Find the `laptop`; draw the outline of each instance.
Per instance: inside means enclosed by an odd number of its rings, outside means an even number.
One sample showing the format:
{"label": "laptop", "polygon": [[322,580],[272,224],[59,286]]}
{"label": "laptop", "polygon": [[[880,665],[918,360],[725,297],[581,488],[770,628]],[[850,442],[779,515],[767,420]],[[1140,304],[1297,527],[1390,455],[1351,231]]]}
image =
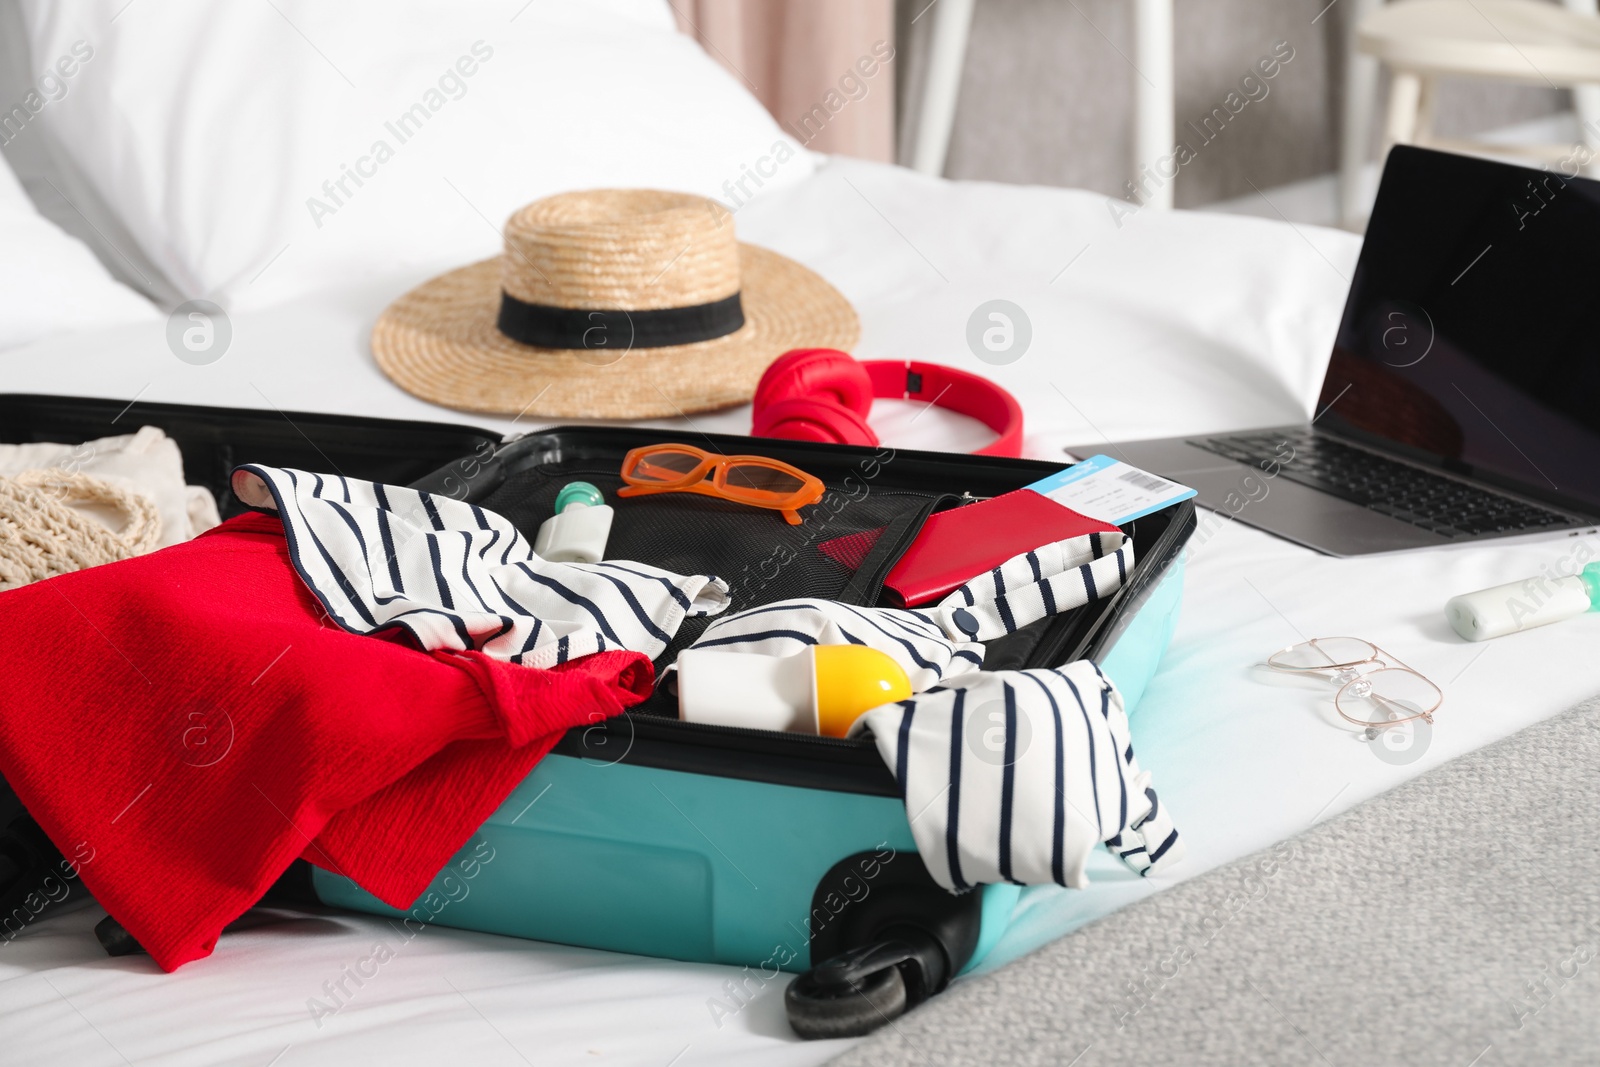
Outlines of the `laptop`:
{"label": "laptop", "polygon": [[1600,521],[1600,182],[1416,147],[1398,146],[1388,157],[1318,403],[1311,422],[1239,433],[1101,444],[1067,449],[1078,456],[1104,450],[1134,466],[1194,487],[1201,505],[1332,556],[1351,556],[1534,534],[1593,532]]}

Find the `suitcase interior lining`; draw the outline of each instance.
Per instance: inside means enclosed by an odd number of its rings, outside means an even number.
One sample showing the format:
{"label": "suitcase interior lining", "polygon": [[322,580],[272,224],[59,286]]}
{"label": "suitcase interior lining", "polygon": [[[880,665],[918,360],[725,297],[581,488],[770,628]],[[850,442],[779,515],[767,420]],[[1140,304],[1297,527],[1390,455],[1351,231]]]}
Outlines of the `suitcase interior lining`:
{"label": "suitcase interior lining", "polygon": [[[238,463],[255,462],[400,484],[431,478],[450,496],[463,496],[502,512],[532,538],[563,484],[578,477],[596,483],[618,509],[608,556],[638,559],[683,573],[716,572],[733,586],[736,611],[793,596],[831,596],[862,604],[875,602],[886,574],[928,514],[964,494],[975,500],[1019,488],[1059,468],[1047,462],[771,441],[703,434],[694,439],[713,449],[760,452],[799,466],[822,479],[832,492],[791,527],[776,514],[688,494],[618,499],[620,458],[632,447],[674,439],[670,430],[611,427],[561,427],[534,432],[506,446],[490,431],[450,424],[74,397],[0,394],[0,441],[76,443],[156,425],[180,444],[188,482],[212,489],[225,516],[243,511],[228,489],[228,475]],[[554,751],[607,764],[621,758],[643,765],[893,796],[898,791],[871,742],[681,723],[673,698],[660,694],[618,719],[569,732]],[[1185,503],[1143,519],[1133,529],[1139,560],[1128,584],[1112,599],[1039,622],[987,645],[987,670],[1054,665],[1097,653],[1130,617],[1140,591],[1158,581],[1194,525],[1193,504]],[[854,571],[820,553],[819,543],[887,526]],[[666,665],[710,620],[689,620],[657,665]],[[506,475],[488,474],[492,452]],[[649,520],[634,520],[649,502]]]}

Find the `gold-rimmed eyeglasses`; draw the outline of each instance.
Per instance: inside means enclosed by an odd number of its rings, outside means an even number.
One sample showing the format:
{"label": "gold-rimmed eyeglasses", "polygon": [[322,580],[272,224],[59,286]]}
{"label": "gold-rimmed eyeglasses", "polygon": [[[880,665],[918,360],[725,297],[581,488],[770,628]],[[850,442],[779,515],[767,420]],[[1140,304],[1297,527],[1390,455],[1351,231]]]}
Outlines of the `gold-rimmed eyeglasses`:
{"label": "gold-rimmed eyeglasses", "polygon": [[1442,704],[1444,694],[1432,681],[1369,641],[1349,637],[1315,638],[1280,650],[1267,659],[1267,666],[1280,673],[1323,676],[1339,687],[1334,699],[1336,712],[1345,720],[1365,730],[1369,740],[1385,729],[1419,718],[1432,725],[1434,714]]}

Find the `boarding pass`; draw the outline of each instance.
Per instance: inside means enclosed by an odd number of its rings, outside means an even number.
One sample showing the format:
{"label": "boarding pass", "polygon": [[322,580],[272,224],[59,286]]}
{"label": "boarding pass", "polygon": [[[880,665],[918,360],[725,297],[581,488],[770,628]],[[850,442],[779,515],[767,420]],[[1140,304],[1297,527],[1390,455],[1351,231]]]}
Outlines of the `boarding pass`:
{"label": "boarding pass", "polygon": [[1095,455],[1026,487],[1083,515],[1119,526],[1195,496],[1196,490],[1146,472],[1119,460],[1103,455]]}

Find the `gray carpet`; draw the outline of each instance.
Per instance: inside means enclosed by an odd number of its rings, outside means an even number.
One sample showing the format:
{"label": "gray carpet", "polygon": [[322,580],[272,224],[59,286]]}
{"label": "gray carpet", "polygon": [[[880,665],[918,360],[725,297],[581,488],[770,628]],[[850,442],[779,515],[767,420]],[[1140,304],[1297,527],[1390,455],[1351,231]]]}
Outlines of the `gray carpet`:
{"label": "gray carpet", "polygon": [[1294,1065],[1443,1065],[1600,1064],[1600,697],[1488,748],[1469,754],[1285,843],[1167,890],[1068,936],[996,973],[961,984],[832,1061],[839,1065],[1071,1064]]}

